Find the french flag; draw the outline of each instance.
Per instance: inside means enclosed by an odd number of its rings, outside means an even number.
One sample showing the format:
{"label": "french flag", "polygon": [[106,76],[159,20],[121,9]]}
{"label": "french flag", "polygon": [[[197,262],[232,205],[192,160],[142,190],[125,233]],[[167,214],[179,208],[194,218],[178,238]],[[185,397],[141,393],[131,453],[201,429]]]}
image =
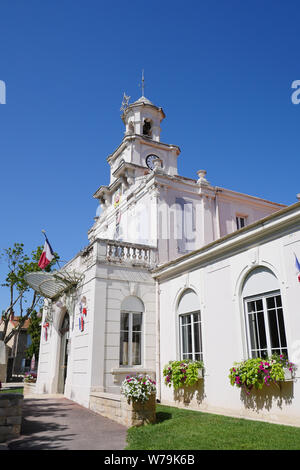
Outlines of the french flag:
{"label": "french flag", "polygon": [[298,276],[298,280],[300,283],[300,263],[295,253],[294,252],[295,256],[295,260],[296,268],[298,273],[297,278]]}
{"label": "french flag", "polygon": [[39,260],[38,265],[42,270],[52,261],[54,257],[54,253],[50,244],[45,234],[45,242],[44,246],[43,251]]}

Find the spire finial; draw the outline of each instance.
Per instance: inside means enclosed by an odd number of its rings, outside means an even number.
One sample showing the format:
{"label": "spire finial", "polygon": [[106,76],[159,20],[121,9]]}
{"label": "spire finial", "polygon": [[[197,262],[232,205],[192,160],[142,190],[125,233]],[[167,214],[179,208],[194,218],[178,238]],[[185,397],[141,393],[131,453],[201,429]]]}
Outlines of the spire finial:
{"label": "spire finial", "polygon": [[144,97],[145,84],[144,81],[144,68],[142,71],[142,79],[141,84],[138,85],[142,88],[142,97]]}

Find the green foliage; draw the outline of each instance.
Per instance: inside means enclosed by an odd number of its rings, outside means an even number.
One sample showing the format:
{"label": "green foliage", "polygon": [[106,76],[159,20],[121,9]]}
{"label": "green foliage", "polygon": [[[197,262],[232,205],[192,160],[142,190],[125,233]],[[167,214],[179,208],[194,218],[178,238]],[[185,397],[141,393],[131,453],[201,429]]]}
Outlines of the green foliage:
{"label": "green foliage", "polygon": [[[43,246],[39,246],[31,252],[31,257],[24,252],[24,243],[14,243],[13,246],[3,250],[0,254],[0,261],[6,264],[7,268],[7,272],[5,276],[4,281],[1,286],[9,289],[10,299],[6,310],[2,310],[2,318],[4,321],[3,337],[5,344],[18,332],[26,320],[32,313],[38,305],[41,305],[42,297],[29,287],[25,280],[25,274],[40,271],[38,264],[41,254],[43,250]],[[13,314],[15,319],[18,319],[18,325],[8,333],[8,323]],[[60,256],[56,254],[51,263],[44,270],[49,272]]]}
{"label": "green foliage", "polygon": [[229,378],[232,386],[236,386],[245,390],[248,395],[253,388],[262,389],[264,385],[268,386],[272,383],[274,383],[285,380],[284,369],[288,368],[291,372],[295,372],[295,365],[288,360],[286,356],[274,354],[269,358],[261,359],[263,358],[252,358],[239,363],[234,363],[234,366],[230,370]]}
{"label": "green foliage", "polygon": [[173,384],[174,390],[184,386],[191,386],[195,384],[199,379],[198,374],[199,370],[203,369],[204,365],[202,361],[195,361],[187,360],[185,361],[171,361],[164,367],[163,371],[163,375],[165,378],[165,384],[171,387]]}
{"label": "green foliage", "polygon": [[31,342],[30,346],[26,349],[26,357],[30,359],[31,358],[32,358],[34,354],[37,361],[39,354],[40,341],[41,329],[41,319],[37,316],[37,312],[34,310],[31,314],[30,319],[30,323],[27,332],[29,334],[31,338]]}

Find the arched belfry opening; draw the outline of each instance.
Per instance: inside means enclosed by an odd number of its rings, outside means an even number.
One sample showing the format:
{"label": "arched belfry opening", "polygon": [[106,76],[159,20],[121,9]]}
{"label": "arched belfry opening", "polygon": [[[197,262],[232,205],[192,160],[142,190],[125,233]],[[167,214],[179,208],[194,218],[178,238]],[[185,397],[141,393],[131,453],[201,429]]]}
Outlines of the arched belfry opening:
{"label": "arched belfry opening", "polygon": [[152,135],[152,123],[150,119],[146,118],[144,121],[143,126],[143,134],[144,136],[151,137]]}
{"label": "arched belfry opening", "polygon": [[69,330],[70,320],[69,313],[66,311],[62,320],[60,330],[59,328],[60,338],[60,354],[59,365],[58,388],[58,393],[64,393],[65,386],[67,374],[68,357],[69,349]]}

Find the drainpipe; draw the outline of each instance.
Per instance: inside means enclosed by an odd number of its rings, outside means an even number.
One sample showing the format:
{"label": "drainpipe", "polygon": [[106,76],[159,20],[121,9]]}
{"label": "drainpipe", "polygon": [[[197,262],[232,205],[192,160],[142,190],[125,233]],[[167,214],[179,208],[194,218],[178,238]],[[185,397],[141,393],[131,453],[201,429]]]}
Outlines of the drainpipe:
{"label": "drainpipe", "polygon": [[157,400],[161,401],[161,386],[160,355],[160,289],[159,282],[160,281],[156,280],[156,380],[157,396]]}

